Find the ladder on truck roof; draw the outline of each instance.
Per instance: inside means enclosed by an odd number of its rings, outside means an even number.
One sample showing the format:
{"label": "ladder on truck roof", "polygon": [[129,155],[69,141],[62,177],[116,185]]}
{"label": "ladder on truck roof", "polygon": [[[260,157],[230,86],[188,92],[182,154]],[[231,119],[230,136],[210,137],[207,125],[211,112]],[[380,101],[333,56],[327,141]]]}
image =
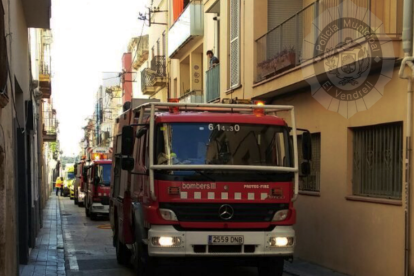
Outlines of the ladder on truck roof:
{"label": "ladder on truck roof", "polygon": [[187,103],[172,103],[153,102],[151,103],[146,103],[135,108],[134,107],[134,112],[145,113],[149,112],[150,109],[154,108],[154,112],[167,112],[173,107],[179,108],[180,112],[189,112],[204,111],[218,113],[238,113],[249,114],[253,113],[255,109],[263,109],[265,115],[272,115],[278,112],[287,111],[293,111],[295,107],[288,105],[268,105],[228,104],[209,104]]}
{"label": "ladder on truck roof", "polygon": [[154,170],[212,170],[216,169],[225,170],[245,170],[279,172],[289,172],[294,173],[294,196],[292,200],[297,198],[299,186],[299,173],[298,156],[297,133],[296,124],[293,106],[277,105],[258,105],[236,104],[206,104],[184,103],[174,103],[150,102],[139,106],[132,111],[137,112],[139,116],[138,125],[138,129],[143,126],[144,119],[147,120],[149,115],[149,129],[150,137],[154,137],[155,128],[154,125],[155,112],[165,112],[170,110],[170,108],[178,107],[180,111],[193,111],[224,112],[253,113],[255,109],[264,109],[264,114],[273,115],[278,112],[285,111],[290,112],[293,143],[294,167],[270,166],[235,165],[193,165],[189,164],[185,165],[154,165],[154,139],[149,139],[149,167],[150,189],[151,196],[155,201]]}

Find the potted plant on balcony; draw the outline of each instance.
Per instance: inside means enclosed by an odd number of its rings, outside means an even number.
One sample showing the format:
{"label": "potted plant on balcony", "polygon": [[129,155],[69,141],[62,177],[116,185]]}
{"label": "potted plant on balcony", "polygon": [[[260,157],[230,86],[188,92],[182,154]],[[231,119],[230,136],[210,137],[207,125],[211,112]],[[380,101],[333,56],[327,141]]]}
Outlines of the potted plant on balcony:
{"label": "potted plant on balcony", "polygon": [[260,78],[264,78],[272,76],[278,73],[282,72],[295,66],[296,64],[296,52],[295,47],[291,46],[287,47],[272,57],[259,63],[258,62],[259,74]]}

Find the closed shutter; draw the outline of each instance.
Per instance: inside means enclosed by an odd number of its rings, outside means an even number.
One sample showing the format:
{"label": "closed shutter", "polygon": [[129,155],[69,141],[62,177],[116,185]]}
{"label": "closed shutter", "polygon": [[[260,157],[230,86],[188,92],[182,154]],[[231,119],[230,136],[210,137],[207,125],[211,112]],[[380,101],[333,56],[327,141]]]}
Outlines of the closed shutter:
{"label": "closed shutter", "polygon": [[230,0],[230,88],[236,87],[240,82],[240,0]]}
{"label": "closed shutter", "polygon": [[293,15],[301,10],[303,6],[303,0],[268,0],[268,30],[272,29]]}
{"label": "closed shutter", "polygon": [[[299,29],[296,26],[296,20],[291,20],[282,28],[278,28],[268,35],[267,44],[267,58],[272,58],[285,48],[289,48],[294,47],[299,49],[300,45],[295,45],[296,43],[295,36],[300,34],[297,33]],[[280,25],[283,22],[301,10],[303,6],[303,0],[268,0],[268,29],[269,31]]]}

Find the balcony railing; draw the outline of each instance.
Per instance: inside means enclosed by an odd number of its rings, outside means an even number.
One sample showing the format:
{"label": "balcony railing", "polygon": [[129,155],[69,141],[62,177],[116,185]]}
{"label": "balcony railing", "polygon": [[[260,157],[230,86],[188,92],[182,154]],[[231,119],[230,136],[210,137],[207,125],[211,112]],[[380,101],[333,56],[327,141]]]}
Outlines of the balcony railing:
{"label": "balcony railing", "polygon": [[156,72],[155,72],[149,68],[146,68],[141,71],[141,89],[144,95],[152,95],[155,91],[155,87],[154,85],[155,79],[157,76]]}
{"label": "balcony railing", "polygon": [[181,103],[202,103],[204,102],[203,95],[203,91],[199,90],[196,90],[189,92],[180,97],[179,99]]}
{"label": "balcony railing", "polygon": [[166,75],[166,60],[165,56],[154,56],[151,61],[151,70],[155,71],[159,77],[165,77]]}
{"label": "balcony railing", "polygon": [[207,102],[211,102],[216,100],[220,98],[220,65],[216,65],[216,66],[210,69],[206,72],[206,100]]}
{"label": "balcony railing", "polygon": [[135,39],[136,46],[135,46],[133,51],[132,53],[132,57],[134,58],[133,62],[133,66],[136,71],[148,58],[149,54],[149,37],[150,36],[146,35],[145,36],[139,37]]}
{"label": "balcony railing", "polygon": [[56,141],[57,131],[56,111],[54,110],[49,110],[47,111],[43,111],[43,138],[45,142],[52,142]]}
{"label": "balcony railing", "polygon": [[[344,18],[355,18],[367,24],[372,30],[378,34],[382,32],[389,34],[401,33],[401,18],[395,18],[396,22],[390,22],[391,18],[384,14],[375,14],[375,10],[392,10],[386,5],[395,5],[401,7],[402,0],[385,2],[384,0],[351,0],[347,1],[339,0],[319,0],[307,6],[278,25],[256,40],[256,55],[257,67],[256,82],[262,81],[323,54],[315,50],[315,45],[320,34],[327,25],[336,20]],[[362,37],[361,33],[351,28],[340,28],[344,26],[339,26],[340,31],[331,36],[324,46],[328,49],[337,49],[341,47],[345,41],[349,39],[356,40]]]}
{"label": "balcony railing", "polygon": [[50,45],[49,41],[46,41],[43,45],[41,59],[39,63],[39,88],[42,93],[42,97],[45,98],[50,98],[51,94],[51,60]]}
{"label": "balcony railing", "polygon": [[193,0],[185,9],[171,27],[168,33],[168,37],[173,39],[169,39],[168,46],[168,57],[175,57],[179,49],[189,42],[193,37],[198,36],[204,36],[204,6],[201,0]]}

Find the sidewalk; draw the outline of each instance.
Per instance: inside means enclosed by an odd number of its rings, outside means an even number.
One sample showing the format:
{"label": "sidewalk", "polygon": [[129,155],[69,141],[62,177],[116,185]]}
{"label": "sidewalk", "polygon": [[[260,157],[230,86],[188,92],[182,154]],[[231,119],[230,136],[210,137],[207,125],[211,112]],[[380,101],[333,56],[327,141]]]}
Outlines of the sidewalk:
{"label": "sidewalk", "polygon": [[58,198],[52,193],[43,212],[43,226],[36,240],[36,247],[31,251],[29,265],[20,265],[20,276],[49,276],[66,275],[65,271],[64,250],[59,203]]}

